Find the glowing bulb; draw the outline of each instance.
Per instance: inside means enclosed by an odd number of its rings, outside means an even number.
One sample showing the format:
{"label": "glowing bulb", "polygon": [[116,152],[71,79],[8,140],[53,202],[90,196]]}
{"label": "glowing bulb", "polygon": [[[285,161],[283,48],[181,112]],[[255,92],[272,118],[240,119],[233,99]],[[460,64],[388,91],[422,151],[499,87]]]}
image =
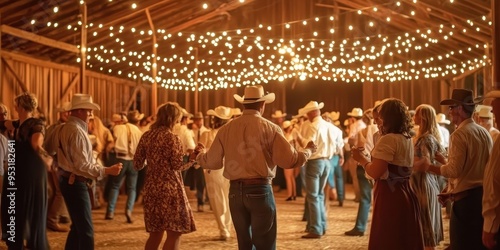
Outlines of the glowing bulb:
{"label": "glowing bulb", "polygon": [[202,5],[203,9],[207,9],[208,8],[208,4],[205,3]]}
{"label": "glowing bulb", "polygon": [[131,5],[132,9],[136,9],[137,8],[137,4],[135,3],[134,3]]}
{"label": "glowing bulb", "polygon": [[59,11],[59,7],[57,6],[56,6],[53,8],[53,12],[56,13]]}

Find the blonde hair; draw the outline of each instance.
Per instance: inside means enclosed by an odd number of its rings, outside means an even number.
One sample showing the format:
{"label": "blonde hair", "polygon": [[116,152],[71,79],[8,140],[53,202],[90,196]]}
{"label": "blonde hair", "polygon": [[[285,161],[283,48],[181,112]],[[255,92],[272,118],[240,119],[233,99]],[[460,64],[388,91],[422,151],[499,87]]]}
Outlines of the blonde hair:
{"label": "blonde hair", "polygon": [[16,106],[20,107],[29,112],[34,112],[38,106],[38,102],[36,97],[34,94],[27,92],[26,92],[19,95],[14,99]]}
{"label": "blonde hair", "polygon": [[101,120],[101,119],[94,115],[92,119],[91,118],[89,122],[93,122],[93,130],[91,134],[96,136],[96,144],[95,150],[99,153],[101,153],[106,145],[107,145],[107,139],[106,137],[110,134],[109,130],[105,127]]}
{"label": "blonde hair", "polygon": [[167,102],[159,107],[156,115],[156,119],[154,123],[151,125],[151,129],[154,129],[159,128],[164,126],[170,129],[172,129],[174,125],[178,122],[179,122],[182,117],[182,112],[180,106],[176,103],[171,102]]}
{"label": "blonde hair", "polygon": [[427,104],[424,104],[420,105],[416,108],[415,113],[419,113],[421,119],[420,126],[418,131],[417,136],[420,137],[426,134],[430,134],[434,136],[437,140],[439,142],[441,142],[441,135],[439,131],[438,124],[436,118],[436,114],[435,109],[431,106]]}

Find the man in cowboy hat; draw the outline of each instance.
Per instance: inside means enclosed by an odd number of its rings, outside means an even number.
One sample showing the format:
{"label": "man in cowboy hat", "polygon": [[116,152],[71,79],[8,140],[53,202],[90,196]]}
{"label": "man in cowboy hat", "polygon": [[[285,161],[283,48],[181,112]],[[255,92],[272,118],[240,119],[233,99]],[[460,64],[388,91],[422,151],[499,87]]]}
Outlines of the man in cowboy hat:
{"label": "man in cowboy hat", "polygon": [[339,154],[343,146],[343,141],[341,131],[332,124],[322,119],[320,111],[324,106],[324,103],[319,103],[315,101],[311,101],[301,109],[307,117],[310,123],[306,130],[303,141],[313,141],[317,146],[317,151],[311,155],[310,159],[306,162],[305,169],[305,178],[306,200],[308,204],[308,214],[306,230],[308,234],[301,236],[308,239],[315,238],[320,238],[325,234],[327,227],[324,196],[324,191],[330,170],[330,160],[335,154]]}
{"label": "man in cowboy hat", "polygon": [[452,123],[456,125],[457,129],[451,134],[448,161],[445,165],[435,164],[437,165],[430,164],[429,159],[425,159],[425,164],[422,165],[416,164],[416,168],[420,170],[426,170],[453,179],[453,188],[449,193],[442,195],[440,199],[445,200],[451,199],[452,203],[452,207],[450,223],[450,243],[451,249],[484,249],[482,242],[482,235],[483,219],[481,215],[482,210],[483,182],[485,167],[488,161],[490,152],[492,148],[492,139],[487,130],[476,124],[472,118],[475,108],[476,103],[471,90],[463,89],[454,89],[452,93],[451,99],[445,99],[439,104],[449,106],[449,113]]}
{"label": "man in cowboy hat", "polygon": [[[196,158],[197,162],[206,169],[220,169],[224,166],[224,176],[230,180],[230,208],[234,226],[237,233],[238,245],[239,249],[276,249],[277,226],[276,221],[276,207],[271,182],[275,175],[276,165],[285,168],[301,167],[315,148],[314,143],[309,142],[303,151],[296,151],[288,142],[279,126],[262,117],[266,104],[272,103],[275,98],[274,93],[265,94],[262,85],[246,86],[243,96],[234,95],[235,99],[245,107],[242,116],[234,119],[219,130],[209,150],[205,153],[200,153]],[[204,149],[204,145],[198,144],[192,157],[198,152]]]}
{"label": "man in cowboy hat", "polygon": [[478,124],[482,126],[489,132],[492,137],[493,141],[495,141],[496,137],[500,134],[499,130],[493,126],[493,120],[494,116],[492,112],[493,107],[489,106],[484,106],[483,104],[483,108],[478,112]]}
{"label": "man in cowboy hat", "polygon": [[60,128],[55,137],[58,140],[51,143],[57,147],[57,159],[60,175],[59,184],[72,221],[71,227],[67,239],[65,247],[66,250],[82,249],[89,250],[94,249],[94,237],[91,208],[91,202],[87,184],[89,179],[96,178],[102,178],[105,174],[118,175],[122,168],[122,164],[119,163],[107,168],[96,164],[92,154],[92,146],[88,136],[88,130],[87,125],[92,114],[93,110],[100,110],[100,106],[94,103],[91,96],[86,94],[76,94],[72,97],[71,106],[71,114],[67,122]]}
{"label": "man in cowboy hat", "polygon": [[[363,130],[366,126],[362,119],[363,115],[363,110],[360,108],[353,108],[352,111],[347,113],[350,121],[348,139],[348,144],[350,145],[349,149],[356,145],[357,138],[359,131]],[[358,180],[357,175],[357,162],[353,158],[349,158],[346,163],[349,171],[351,175],[353,183],[353,187],[355,194],[355,201],[359,203],[360,197],[360,192]]]}
{"label": "man in cowboy hat", "polygon": [[[483,244],[489,249],[500,249],[500,203],[498,202],[500,199],[500,174],[500,153],[500,135],[494,141],[493,148],[491,152],[490,158],[486,167],[484,175],[483,188],[483,198],[482,202],[483,208],[482,213],[484,220],[482,238]],[[492,98],[493,113],[497,118],[500,117],[500,94],[500,90],[494,90],[488,93],[484,96],[488,99]]]}

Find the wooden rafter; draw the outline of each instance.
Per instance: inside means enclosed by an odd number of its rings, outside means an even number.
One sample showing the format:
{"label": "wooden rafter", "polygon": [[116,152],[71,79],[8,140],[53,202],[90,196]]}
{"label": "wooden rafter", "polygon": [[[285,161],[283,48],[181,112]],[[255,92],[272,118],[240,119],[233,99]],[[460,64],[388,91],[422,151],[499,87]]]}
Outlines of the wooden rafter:
{"label": "wooden rafter", "polygon": [[22,30],[15,28],[9,26],[4,24],[5,25],[1,25],[1,32],[7,34],[14,36],[31,41],[48,46],[59,49],[65,50],[74,53],[80,53],[80,51],[76,46],[48,38],[35,34]]}

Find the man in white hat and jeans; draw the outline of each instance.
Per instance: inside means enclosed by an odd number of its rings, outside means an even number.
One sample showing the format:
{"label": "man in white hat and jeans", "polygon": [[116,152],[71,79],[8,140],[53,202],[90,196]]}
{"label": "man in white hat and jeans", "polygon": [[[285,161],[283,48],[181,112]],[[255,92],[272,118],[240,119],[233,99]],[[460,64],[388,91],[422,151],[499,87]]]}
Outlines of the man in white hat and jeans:
{"label": "man in white hat and jeans", "polygon": [[71,106],[71,114],[67,122],[64,124],[53,138],[56,139],[51,142],[52,148],[56,148],[56,158],[58,163],[60,175],[59,184],[72,222],[65,246],[65,250],[90,250],[94,249],[94,235],[91,208],[91,201],[89,196],[87,183],[89,179],[96,178],[102,178],[105,174],[118,175],[122,168],[122,164],[119,163],[107,168],[96,163],[93,157],[92,146],[88,136],[88,129],[87,125],[92,114],[93,110],[100,110],[100,106],[94,103],[91,96],[86,94],[76,94],[72,97]]}
{"label": "man in white hat and jeans", "polygon": [[[276,249],[277,224],[276,207],[271,182],[275,175],[277,165],[283,168],[293,168],[302,166],[315,148],[314,143],[309,142],[303,151],[296,151],[288,142],[279,126],[262,117],[266,104],[272,103],[275,98],[274,93],[264,94],[263,86],[258,85],[254,86],[246,86],[244,96],[234,95],[235,99],[244,106],[243,115],[234,119],[219,130],[209,150],[205,153],[199,153],[195,160],[205,169],[220,169],[224,166],[224,177],[230,180],[229,203],[232,217],[237,236],[239,249],[257,249],[262,250],[267,249],[272,250]],[[204,149],[204,145],[198,144],[192,157]]]}

